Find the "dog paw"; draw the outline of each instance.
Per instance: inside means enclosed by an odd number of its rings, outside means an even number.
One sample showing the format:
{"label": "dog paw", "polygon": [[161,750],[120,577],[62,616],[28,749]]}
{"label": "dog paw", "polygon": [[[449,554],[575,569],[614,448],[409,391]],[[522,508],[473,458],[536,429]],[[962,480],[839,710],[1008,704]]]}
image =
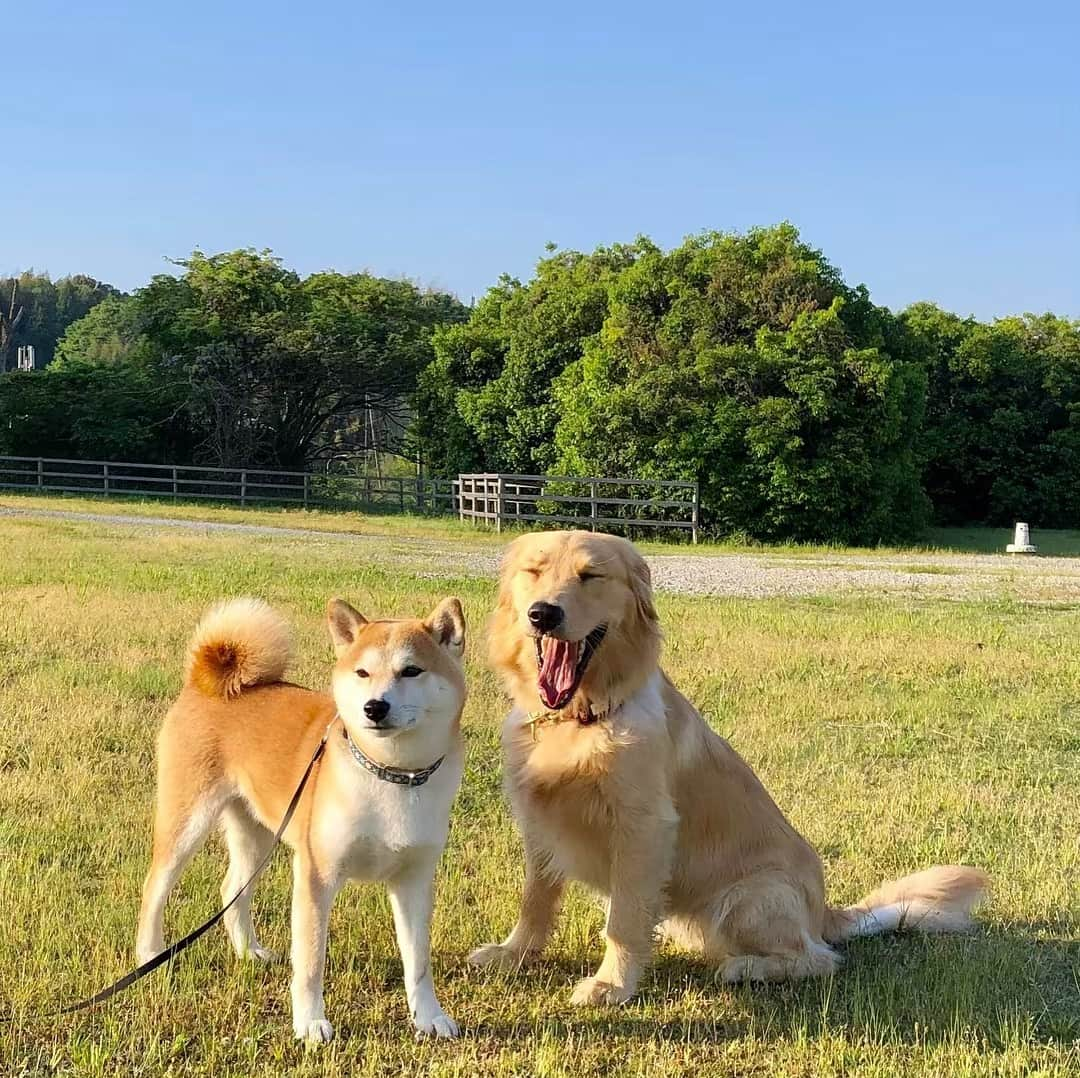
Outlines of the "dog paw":
{"label": "dog paw", "polygon": [[571,996],[571,1003],[576,1006],[584,1006],[588,1005],[603,1006],[617,1005],[625,1003],[633,996],[634,992],[632,988],[601,981],[594,977],[589,977],[578,982]]}
{"label": "dog paw", "polygon": [[294,1024],[294,1033],[297,1039],[301,1039],[312,1045],[316,1045],[328,1043],[333,1039],[334,1033],[332,1024],[327,1019],[315,1019],[308,1021],[299,1021]]}
{"label": "dog paw", "polygon": [[245,958],[259,963],[272,964],[281,961],[281,955],[276,951],[256,945],[247,949],[244,954]]}
{"label": "dog paw", "polygon": [[460,1030],[456,1022],[442,1010],[431,1013],[427,1016],[417,1016],[414,1020],[417,1039],[432,1037],[439,1039],[453,1039],[460,1036]]}
{"label": "dog paw", "polygon": [[524,963],[524,959],[518,952],[499,944],[487,944],[473,950],[467,957],[467,962],[476,967],[490,967],[510,971],[517,971]]}

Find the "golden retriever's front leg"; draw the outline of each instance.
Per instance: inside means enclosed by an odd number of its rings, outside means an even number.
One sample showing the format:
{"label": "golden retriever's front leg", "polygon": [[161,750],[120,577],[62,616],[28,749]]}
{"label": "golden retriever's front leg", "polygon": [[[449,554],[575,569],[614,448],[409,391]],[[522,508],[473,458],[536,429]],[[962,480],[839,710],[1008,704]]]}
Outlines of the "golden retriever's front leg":
{"label": "golden retriever's front leg", "polygon": [[651,959],[656,926],[661,917],[664,890],[669,879],[676,838],[677,816],[671,803],[663,799],[656,806],[616,816],[616,831],[612,838],[612,864],[610,898],[605,932],[606,942],[605,955],[595,975],[579,981],[570,1000],[575,1005],[624,1003],[634,995],[641,975]]}
{"label": "golden retriever's front leg", "polygon": [[542,951],[551,934],[565,886],[565,880],[551,872],[547,863],[526,840],[526,876],[519,917],[509,936],[502,944],[490,943],[475,949],[468,957],[469,963],[476,966],[494,966],[515,971]]}

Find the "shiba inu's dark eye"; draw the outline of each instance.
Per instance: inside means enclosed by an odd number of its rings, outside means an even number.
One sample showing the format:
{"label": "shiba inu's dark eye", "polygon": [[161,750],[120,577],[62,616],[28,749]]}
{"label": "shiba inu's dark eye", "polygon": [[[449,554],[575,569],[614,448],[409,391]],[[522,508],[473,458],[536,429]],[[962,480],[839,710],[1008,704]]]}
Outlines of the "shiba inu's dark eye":
{"label": "shiba inu's dark eye", "polygon": [[401,672],[401,676],[407,678],[415,677],[423,673],[422,669],[416,666],[411,665],[404,668]]}
{"label": "shiba inu's dark eye", "polygon": [[603,574],[585,570],[578,572],[578,577],[581,582],[586,582],[590,580],[603,578]]}
{"label": "shiba inu's dark eye", "polygon": [[542,570],[538,567],[523,567],[522,572],[523,572],[534,577],[538,577]]}
{"label": "shiba inu's dark eye", "polygon": [[364,669],[357,669],[356,672],[357,676],[363,679],[369,678],[369,673]]}

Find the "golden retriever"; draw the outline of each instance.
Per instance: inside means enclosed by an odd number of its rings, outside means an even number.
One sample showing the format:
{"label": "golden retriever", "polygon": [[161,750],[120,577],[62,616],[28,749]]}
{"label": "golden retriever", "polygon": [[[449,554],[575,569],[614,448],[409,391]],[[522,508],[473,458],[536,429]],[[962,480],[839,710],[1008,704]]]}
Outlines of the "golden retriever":
{"label": "golden retriever", "polygon": [[513,542],[506,553],[490,636],[490,657],[516,704],[503,729],[505,784],[523,839],[527,871],[519,919],[504,943],[482,946],[468,957],[474,965],[517,967],[541,951],[551,932],[566,880],[579,880],[607,898],[606,949],[597,973],[577,984],[571,1000],[577,1004],[618,1004],[632,997],[652,952],[658,926],[663,936],[716,962],[724,982],[771,980],[830,974],[841,964],[832,943],[902,927],[945,933],[967,928],[971,907],[984,895],[988,877],[975,867],[935,867],[886,885],[851,908],[827,906],[822,865],[817,853],[791,826],[746,762],[711,729],[659,668],[660,634],[648,566],[629,541],[613,536],[571,531],[527,535]]}

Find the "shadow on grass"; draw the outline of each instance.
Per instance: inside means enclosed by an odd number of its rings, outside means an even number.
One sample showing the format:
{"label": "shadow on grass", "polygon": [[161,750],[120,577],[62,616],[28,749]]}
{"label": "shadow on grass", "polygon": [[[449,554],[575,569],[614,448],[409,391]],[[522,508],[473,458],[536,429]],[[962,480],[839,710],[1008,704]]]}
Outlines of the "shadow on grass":
{"label": "shadow on grass", "polygon": [[[583,974],[583,965],[567,961],[544,962],[522,973],[518,991],[533,981],[532,990],[554,993],[548,1024],[557,1037],[588,1027],[593,1034],[650,1041],[706,1042],[745,1037],[766,1040],[793,1040],[840,1033],[878,1043],[911,1045],[950,1042],[963,1032],[996,1049],[1016,1040],[1069,1046],[1080,1040],[1080,939],[1036,939],[1044,926],[1026,924],[966,937],[896,937],[858,941],[845,948],[846,967],[833,978],[792,983],[726,986],[718,982],[710,965],[685,957],[662,956],[643,984],[637,1001],[622,1009],[573,1011],[566,1007],[570,984]],[[520,1035],[520,1025],[490,1024],[474,1032],[499,1038]],[[696,1001],[684,1017],[670,1014],[687,992]],[[713,1015],[701,1016],[702,1002],[716,1002]]]}

